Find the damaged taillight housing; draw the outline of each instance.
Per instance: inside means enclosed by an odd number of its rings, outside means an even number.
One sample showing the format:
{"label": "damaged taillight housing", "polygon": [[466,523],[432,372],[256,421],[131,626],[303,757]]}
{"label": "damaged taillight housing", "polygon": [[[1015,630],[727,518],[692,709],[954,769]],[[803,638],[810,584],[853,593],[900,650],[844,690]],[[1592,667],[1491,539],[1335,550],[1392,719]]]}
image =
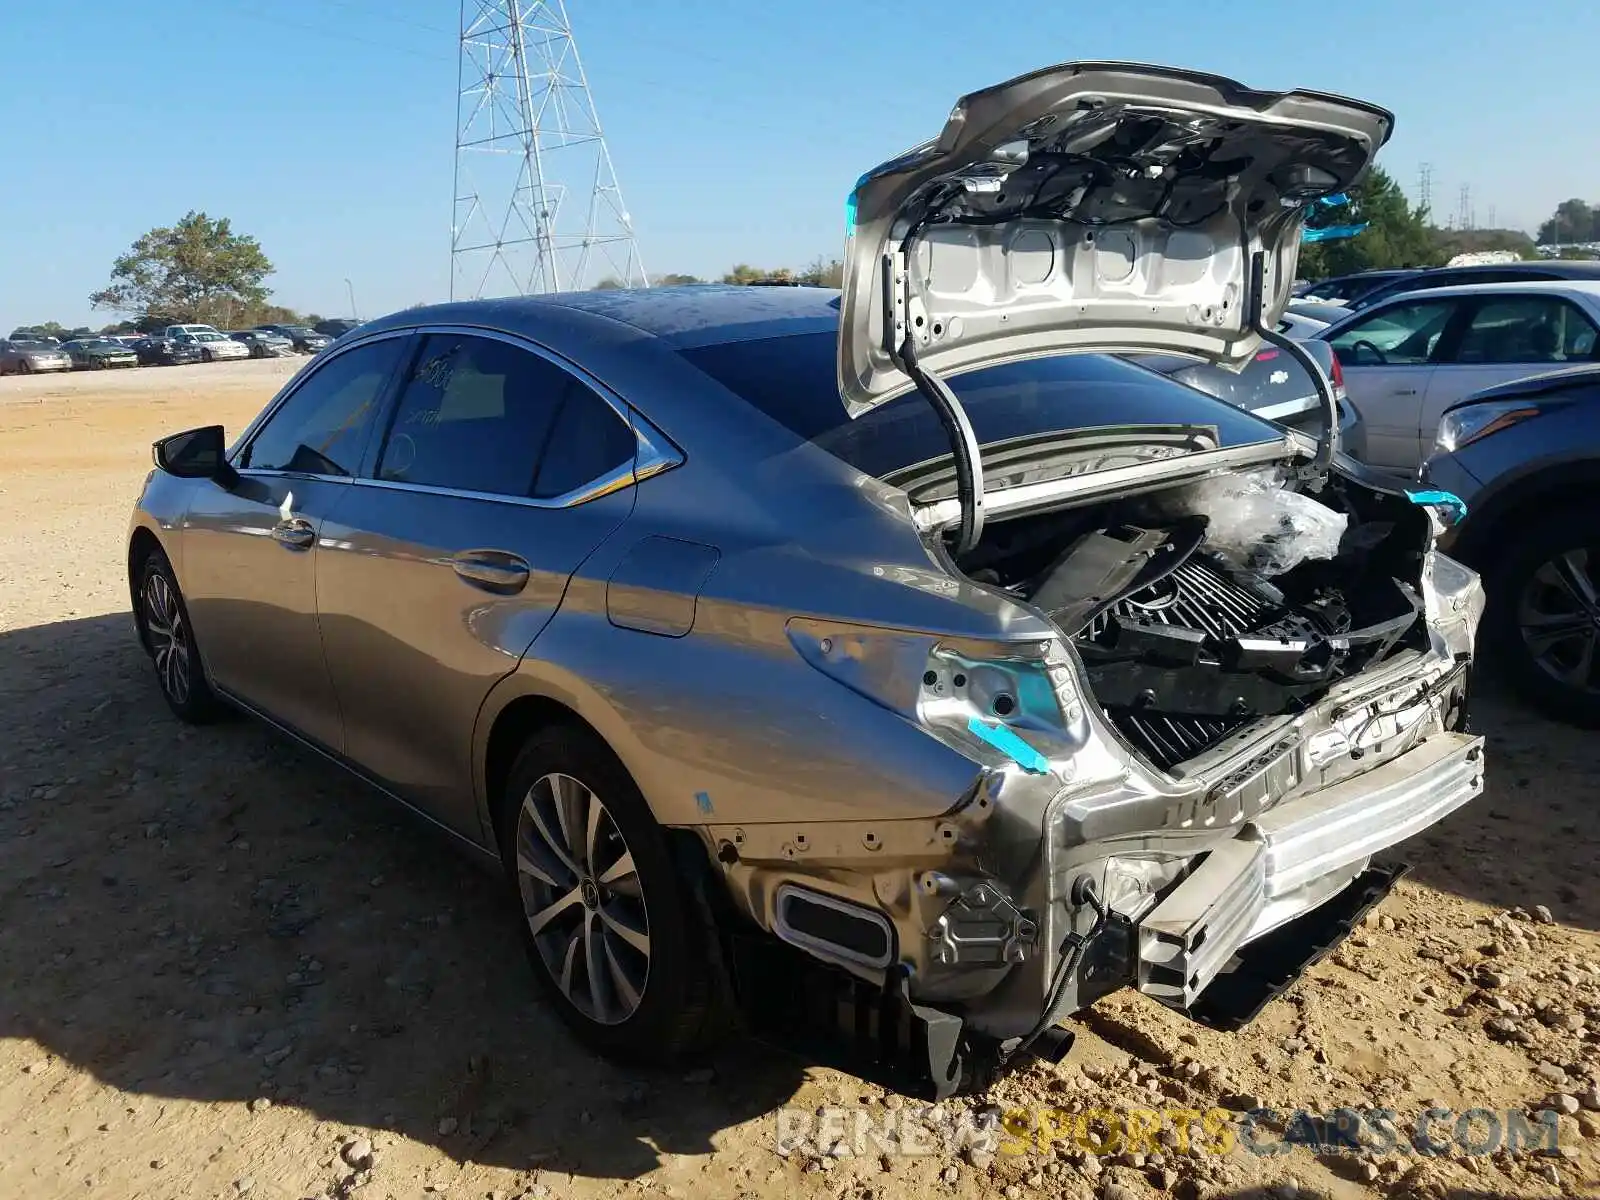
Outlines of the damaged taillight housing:
{"label": "damaged taillight housing", "polygon": [[1053,773],[1065,779],[1074,775],[1073,758],[1091,737],[1087,706],[1071,665],[1070,652],[1058,639],[995,643],[793,617],[786,626],[791,643],[806,661],[838,682],[912,722],[943,743],[985,766],[1000,768],[1014,766],[1029,774]]}
{"label": "damaged taillight housing", "polygon": [[1424,556],[1421,579],[1427,625],[1440,650],[1452,657],[1471,656],[1474,651],[1477,630],[1485,607],[1485,594],[1478,573],[1432,547]]}

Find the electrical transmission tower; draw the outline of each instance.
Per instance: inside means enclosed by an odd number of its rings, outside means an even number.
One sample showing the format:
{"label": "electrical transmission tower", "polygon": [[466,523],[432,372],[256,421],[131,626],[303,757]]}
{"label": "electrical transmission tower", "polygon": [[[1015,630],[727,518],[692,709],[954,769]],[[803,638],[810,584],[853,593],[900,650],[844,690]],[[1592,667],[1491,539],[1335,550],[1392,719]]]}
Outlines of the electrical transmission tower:
{"label": "electrical transmission tower", "polygon": [[1471,189],[1469,184],[1462,184],[1460,189],[1459,206],[1459,229],[1468,230],[1473,227],[1473,215],[1471,205]]}
{"label": "electrical transmission tower", "polygon": [[1419,173],[1418,200],[1420,208],[1425,211],[1431,211],[1432,199],[1432,185],[1433,167],[1431,163],[1421,163]]}
{"label": "electrical transmission tower", "polygon": [[582,289],[608,277],[625,286],[648,286],[637,244],[577,50],[564,0],[462,0],[452,253],[451,298],[471,298]]}

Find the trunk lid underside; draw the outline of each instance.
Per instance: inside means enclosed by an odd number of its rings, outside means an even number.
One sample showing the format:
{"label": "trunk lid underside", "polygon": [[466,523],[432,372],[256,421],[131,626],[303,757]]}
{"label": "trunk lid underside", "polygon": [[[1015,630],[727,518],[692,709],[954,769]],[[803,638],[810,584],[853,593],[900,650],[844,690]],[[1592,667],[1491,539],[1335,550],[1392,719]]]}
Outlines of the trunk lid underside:
{"label": "trunk lid underside", "polygon": [[1112,63],[1079,63],[1048,68],[962,98],[938,138],[863,175],[851,197],[839,343],[838,383],[847,412],[856,417],[915,387],[915,373],[946,376],[1007,361],[1069,351],[1182,353],[1229,365],[1247,362],[1261,344],[1252,324],[1251,272],[1257,254],[1263,269],[1260,319],[1274,325],[1289,299],[1307,204],[1354,184],[1393,131],[1392,114],[1371,104],[1307,91],[1261,92],[1220,77],[1166,68]]}

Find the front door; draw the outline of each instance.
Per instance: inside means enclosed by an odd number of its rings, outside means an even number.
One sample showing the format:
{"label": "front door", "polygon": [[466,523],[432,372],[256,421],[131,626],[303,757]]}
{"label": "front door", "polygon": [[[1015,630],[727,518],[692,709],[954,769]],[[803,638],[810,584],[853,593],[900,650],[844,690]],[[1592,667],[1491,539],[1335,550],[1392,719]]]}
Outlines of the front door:
{"label": "front door", "polygon": [[404,340],[388,338],[328,359],[298,381],[232,458],[241,480],[231,491],[216,485],[200,488],[186,518],[180,580],[197,640],[214,683],[253,707],[331,749],[342,749],[342,728],[317,631],[316,574],[328,517],[347,496],[374,429],[384,390],[399,359]]}
{"label": "front door", "polygon": [[1337,327],[1329,338],[1343,371],[1347,393],[1365,421],[1368,460],[1375,468],[1411,476],[1419,465],[1418,435],[1425,397],[1431,385],[1435,355],[1457,313],[1459,301],[1446,298],[1389,302]]}
{"label": "front door", "polygon": [[469,838],[482,835],[471,787],[473,730],[483,701],[496,682],[513,671],[562,602],[570,576],[631,511],[637,440],[627,420],[593,388],[524,344],[472,332],[428,331],[403,382],[371,476],[358,481],[324,532],[318,576],[318,608],[327,661],[345,724],[347,754],[396,793]]}

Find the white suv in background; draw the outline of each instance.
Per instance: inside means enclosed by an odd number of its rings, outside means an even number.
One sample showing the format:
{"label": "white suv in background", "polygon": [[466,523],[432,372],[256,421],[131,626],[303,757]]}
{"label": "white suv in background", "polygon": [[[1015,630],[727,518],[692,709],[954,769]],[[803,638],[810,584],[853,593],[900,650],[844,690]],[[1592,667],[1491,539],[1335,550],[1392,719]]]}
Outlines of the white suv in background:
{"label": "white suv in background", "polygon": [[199,345],[202,352],[203,361],[209,362],[230,359],[248,358],[250,354],[249,347],[228,337],[212,326],[201,324],[182,324],[165,326],[162,336],[181,342]]}

